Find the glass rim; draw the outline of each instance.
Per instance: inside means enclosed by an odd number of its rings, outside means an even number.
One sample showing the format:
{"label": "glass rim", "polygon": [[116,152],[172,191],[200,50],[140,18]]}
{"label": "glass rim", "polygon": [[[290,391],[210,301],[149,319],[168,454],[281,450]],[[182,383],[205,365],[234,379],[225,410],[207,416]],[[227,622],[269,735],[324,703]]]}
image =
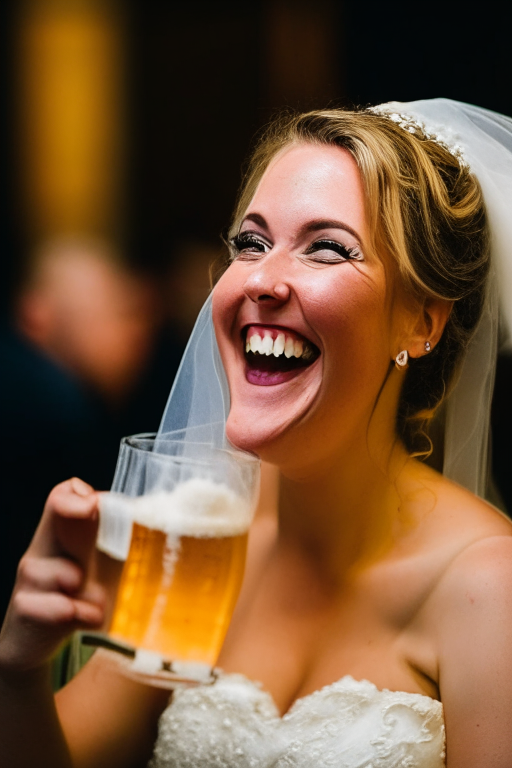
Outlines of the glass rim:
{"label": "glass rim", "polygon": [[[222,447],[212,446],[210,443],[190,440],[185,441],[176,439],[170,439],[164,436],[160,436],[155,432],[147,432],[126,436],[121,438],[121,447],[126,446],[131,450],[143,453],[147,453],[152,452],[155,457],[167,458],[184,462],[197,463],[204,463],[204,459],[196,459],[191,457],[175,456],[159,451],[149,450],[150,446],[154,446],[157,440],[173,445],[181,445],[200,446],[211,451],[219,454],[233,457],[237,461],[243,461],[249,463],[259,463],[260,459],[257,455],[232,447]],[[164,434],[170,435],[173,433],[165,433]]]}

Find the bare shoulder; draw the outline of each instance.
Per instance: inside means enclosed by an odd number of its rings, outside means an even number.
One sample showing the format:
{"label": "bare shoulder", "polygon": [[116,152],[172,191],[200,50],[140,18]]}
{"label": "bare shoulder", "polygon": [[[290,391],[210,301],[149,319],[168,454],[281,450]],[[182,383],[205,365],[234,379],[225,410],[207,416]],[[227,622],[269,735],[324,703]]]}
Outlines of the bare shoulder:
{"label": "bare shoulder", "polygon": [[459,497],[467,517],[468,537],[442,568],[430,599],[430,632],[436,648],[439,688],[445,714],[448,766],[471,768],[484,765],[494,768],[505,768],[510,765],[512,750],[512,525],[491,507],[477,499],[465,500],[464,494]]}
{"label": "bare shoulder", "polygon": [[470,544],[457,555],[449,565],[439,582],[438,592],[446,597],[456,598],[473,611],[480,604],[487,612],[491,606],[509,602],[512,608],[512,534],[497,534],[481,538]]}
{"label": "bare shoulder", "polygon": [[496,585],[496,580],[504,586],[508,584],[512,590],[512,520],[489,503],[436,473],[432,472],[428,478],[434,489],[436,502],[431,518],[432,533],[446,549],[447,556],[438,575],[438,590],[443,591],[459,591],[469,587],[481,590],[493,590]]}
{"label": "bare shoulder", "polygon": [[458,631],[453,619],[454,615],[466,612],[467,622],[482,620],[484,615],[493,609],[499,611],[498,602],[512,600],[512,521],[490,504],[430,469],[419,467],[419,474],[426,501],[416,537],[418,557],[416,563],[426,563],[424,587],[428,596],[424,605],[430,630],[439,640],[445,628],[450,633]]}
{"label": "bare shoulder", "polygon": [[425,563],[426,599],[419,614],[420,624],[428,639],[430,674],[437,683],[446,721],[447,768],[509,768],[512,751],[512,522],[492,506],[428,468],[417,467],[419,484],[423,491],[424,505],[417,530],[418,554],[415,563]]}
{"label": "bare shoulder", "polygon": [[496,537],[512,538],[512,521],[494,506],[424,465],[416,466],[417,479],[424,490],[426,499],[431,498],[431,503],[426,505],[428,513],[425,517],[422,526],[422,536],[431,534],[437,542],[452,548],[454,558],[461,554],[465,549],[481,540]]}

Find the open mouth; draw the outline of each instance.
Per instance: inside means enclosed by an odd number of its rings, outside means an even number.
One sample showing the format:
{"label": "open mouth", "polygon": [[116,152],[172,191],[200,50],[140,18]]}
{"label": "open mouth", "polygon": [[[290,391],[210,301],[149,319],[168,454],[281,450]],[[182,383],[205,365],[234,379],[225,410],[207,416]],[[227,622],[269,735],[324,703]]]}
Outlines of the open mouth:
{"label": "open mouth", "polygon": [[320,354],[318,347],[301,335],[288,329],[275,327],[250,325],[244,329],[244,338],[246,369],[246,379],[253,384],[266,386],[278,384],[288,381],[313,364]]}

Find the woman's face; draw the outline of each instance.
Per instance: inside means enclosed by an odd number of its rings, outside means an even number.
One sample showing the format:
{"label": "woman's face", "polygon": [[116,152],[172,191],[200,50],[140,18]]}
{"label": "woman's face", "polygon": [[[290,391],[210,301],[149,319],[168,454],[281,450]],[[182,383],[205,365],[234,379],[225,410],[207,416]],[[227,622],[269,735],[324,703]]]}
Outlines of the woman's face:
{"label": "woman's face", "polygon": [[400,351],[393,298],[393,268],[371,250],[362,181],[356,163],[346,149],[302,143],[281,151],[268,167],[247,210],[234,243],[235,258],[215,288],[213,298],[214,325],[230,388],[231,406],[226,433],[233,444],[283,466],[290,463],[305,467],[310,462],[321,462],[364,435],[392,358]]}

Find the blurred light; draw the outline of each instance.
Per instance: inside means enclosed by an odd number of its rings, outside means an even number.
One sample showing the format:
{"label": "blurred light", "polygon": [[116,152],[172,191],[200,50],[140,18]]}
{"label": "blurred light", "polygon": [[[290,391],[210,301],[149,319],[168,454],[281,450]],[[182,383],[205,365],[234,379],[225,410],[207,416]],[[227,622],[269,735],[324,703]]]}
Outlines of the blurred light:
{"label": "blurred light", "polygon": [[34,241],[65,233],[88,233],[106,235],[116,233],[120,224],[122,177],[124,146],[123,113],[123,40],[121,16],[110,2],[38,0],[23,3],[19,18],[18,55],[19,90],[19,132],[22,194],[28,230]]}

